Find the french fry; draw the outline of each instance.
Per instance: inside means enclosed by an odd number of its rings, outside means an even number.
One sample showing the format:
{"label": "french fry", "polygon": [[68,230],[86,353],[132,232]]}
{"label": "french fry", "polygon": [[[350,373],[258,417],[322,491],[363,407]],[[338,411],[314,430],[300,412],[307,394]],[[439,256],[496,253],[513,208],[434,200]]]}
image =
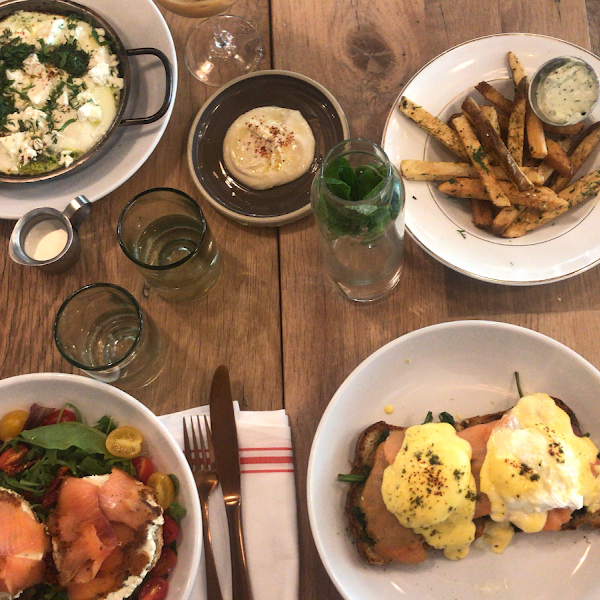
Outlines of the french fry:
{"label": "french fry", "polygon": [[512,112],[512,102],[504,96],[495,88],[487,82],[483,81],[475,86],[475,89],[484,97],[494,105],[500,111],[508,115]]}
{"label": "french fry", "polygon": [[558,194],[559,197],[567,202],[569,208],[575,206],[591,196],[595,196],[600,190],[600,168],[583,177]]}
{"label": "french fry", "polygon": [[526,111],[526,123],[527,141],[530,154],[532,158],[539,159],[544,159],[548,154],[548,149],[542,123],[534,112],[529,104],[527,104]]}
{"label": "french fry", "polygon": [[[545,159],[538,167],[538,172],[543,181],[540,183],[535,183],[538,185],[542,185],[546,183],[549,179],[554,172],[555,174],[554,167],[549,164]],[[566,135],[562,135],[555,142],[564,152],[568,154],[571,149],[574,145],[574,141],[571,137]]]}
{"label": "french fry", "polygon": [[526,76],[525,71],[516,55],[509,51],[508,54],[508,60],[510,68],[512,72],[514,84],[516,89],[522,78]]}
{"label": "french fry", "polygon": [[471,199],[470,204],[472,215],[472,219],[475,226],[481,229],[487,230],[491,229],[494,218],[490,202],[488,201],[476,199]]}
{"label": "french fry", "polygon": [[468,159],[468,155],[456,133],[451,128],[421,107],[402,95],[399,105],[400,111],[436,138],[447,147],[463,158]]}
{"label": "french fry", "polygon": [[[446,181],[453,178],[462,177],[467,177],[478,178],[478,171],[469,163],[440,162],[406,159],[401,161],[401,171],[405,179],[412,181]],[[528,178],[536,185],[542,185],[544,181],[542,176],[537,168],[528,168],[524,167],[523,171]],[[491,169],[498,180],[506,180],[509,178],[501,167],[497,166]]]}
{"label": "french fry", "polygon": [[[554,191],[546,187],[535,187],[531,190],[523,192],[518,191],[510,182],[500,181],[499,185],[510,200],[511,204],[516,205],[524,206],[542,211],[556,210],[563,208],[567,208],[567,202],[556,194]],[[480,180],[469,178],[457,178],[441,183],[438,187],[439,191],[453,197],[486,200],[490,199]]]}
{"label": "french fry", "polygon": [[560,135],[565,135],[576,136],[581,133],[585,126],[583,122],[574,125],[564,126],[560,126],[552,125],[545,123],[543,125],[544,130],[549,133]]}
{"label": "french fry", "polygon": [[494,234],[498,235],[502,235],[507,228],[526,210],[525,207],[512,206],[510,207],[505,207],[497,214],[492,223],[491,229]]}
{"label": "french fry", "polygon": [[481,111],[490,124],[494,129],[499,136],[500,136],[501,131],[498,117],[498,113],[495,107],[490,105],[481,105],[479,107]]}
{"label": "french fry", "polygon": [[497,179],[494,175],[484,149],[477,138],[466,116],[462,115],[453,120],[460,138],[468,154],[472,164],[477,170],[483,184],[493,204],[499,207],[511,206],[508,198],[501,188]]}
{"label": "french fry", "polygon": [[552,167],[562,176],[570,178],[572,177],[573,170],[573,166],[568,156],[558,143],[548,138],[547,145],[548,153],[546,159],[546,163]]}
{"label": "french fry", "polygon": [[510,115],[507,142],[507,147],[517,165],[522,166],[523,162],[524,134],[527,99],[528,78],[524,77],[520,82],[517,88],[513,105],[513,109]]}
{"label": "french fry", "polygon": [[508,131],[509,123],[509,116],[506,114],[501,112],[497,112],[498,119],[498,123],[500,128],[501,135],[505,138]]}
{"label": "french fry", "polygon": [[468,96],[462,104],[462,108],[471,121],[479,139],[487,151],[495,156],[509,177],[520,191],[524,191],[533,188],[533,184],[525,175],[518,165],[502,140],[491,124],[484,116],[475,100]]}
{"label": "french fry", "polygon": [[511,238],[515,238],[523,236],[528,231],[527,227],[532,223],[533,223],[540,218],[540,211],[528,208],[522,213],[502,232],[502,237]]}
{"label": "french fry", "polygon": [[571,179],[577,172],[592,152],[600,142],[600,121],[590,126],[584,133],[582,137],[573,148],[569,154],[569,158],[572,164],[573,171],[571,177],[563,176],[559,176],[552,187],[555,191],[560,192],[568,186]]}

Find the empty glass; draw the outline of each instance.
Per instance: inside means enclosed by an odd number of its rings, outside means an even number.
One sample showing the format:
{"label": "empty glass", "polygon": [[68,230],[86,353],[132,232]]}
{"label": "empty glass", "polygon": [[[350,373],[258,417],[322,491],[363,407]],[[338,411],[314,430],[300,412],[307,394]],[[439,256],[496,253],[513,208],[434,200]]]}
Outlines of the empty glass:
{"label": "empty glass", "polygon": [[58,311],[54,325],[54,340],[61,354],[70,364],[78,368],[91,377],[124,389],[136,389],[151,383],[161,372],[165,364],[166,342],[154,322],[127,290],[109,283],[96,283],[81,288],[68,297]]}
{"label": "empty glass", "polygon": [[147,281],[166,299],[176,301],[186,301],[205,295],[218,281],[221,270],[221,259],[218,247],[209,229],[202,210],[192,198],[183,192],[170,188],[155,188],[139,194],[126,205],[120,216],[117,229],[119,243],[125,254],[138,268]]}

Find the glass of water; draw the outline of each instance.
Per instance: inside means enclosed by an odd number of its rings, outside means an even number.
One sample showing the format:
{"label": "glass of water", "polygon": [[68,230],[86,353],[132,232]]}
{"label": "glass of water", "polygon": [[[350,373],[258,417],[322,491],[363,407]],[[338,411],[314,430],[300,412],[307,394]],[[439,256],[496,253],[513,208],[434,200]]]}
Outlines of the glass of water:
{"label": "glass of water", "polygon": [[117,229],[119,243],[125,254],[138,268],[147,281],[164,298],[175,301],[186,301],[206,295],[218,281],[221,270],[221,255],[201,209],[191,197],[183,192],[170,188],[155,188],[139,194],[126,205],[120,216]]}
{"label": "glass of water", "polygon": [[135,298],[125,289],[109,283],[96,283],[81,288],[68,297],[58,311],[54,325],[54,339],[61,354],[69,363],[94,378],[107,383],[112,383],[123,389],[136,389],[151,383],[160,373],[164,366],[167,347],[164,337],[148,314],[142,310]]}

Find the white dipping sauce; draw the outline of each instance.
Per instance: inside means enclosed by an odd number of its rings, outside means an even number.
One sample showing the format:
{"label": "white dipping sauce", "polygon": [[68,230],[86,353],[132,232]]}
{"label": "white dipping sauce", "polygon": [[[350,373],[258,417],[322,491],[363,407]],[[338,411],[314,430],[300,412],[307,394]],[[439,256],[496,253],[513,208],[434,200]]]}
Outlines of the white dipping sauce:
{"label": "white dipping sauce", "polygon": [[558,124],[563,124],[580,120],[589,112],[598,96],[598,83],[588,69],[585,64],[577,61],[569,61],[553,70],[541,81],[538,87],[536,97],[539,108],[549,121]]}
{"label": "white dipping sauce", "polygon": [[33,259],[39,261],[44,261],[52,259],[59,255],[64,249],[67,243],[68,237],[67,232],[57,220],[49,219],[36,224],[29,232],[25,238],[24,247],[25,253]]}
{"label": "white dipping sauce", "polygon": [[234,121],[226,133],[223,145],[223,154],[226,167],[234,178],[249,187],[259,190],[269,189],[295,180],[307,171],[314,159],[315,147],[314,135],[308,123],[299,111],[272,106],[267,106],[254,109],[244,114]]}

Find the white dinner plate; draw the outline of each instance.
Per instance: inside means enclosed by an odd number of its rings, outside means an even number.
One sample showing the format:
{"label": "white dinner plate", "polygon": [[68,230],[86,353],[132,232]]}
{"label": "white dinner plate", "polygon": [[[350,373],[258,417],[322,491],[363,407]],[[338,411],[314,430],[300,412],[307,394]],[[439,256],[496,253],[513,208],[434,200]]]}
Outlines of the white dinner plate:
{"label": "white dinner plate", "polygon": [[[348,533],[344,509],[348,484],[336,481],[337,473],[349,473],[358,435],[372,423],[383,420],[396,425],[406,426],[422,423],[429,410],[435,415],[445,411],[462,418],[504,410],[515,404],[518,398],[514,373],[519,372],[524,393],[545,392],[566,402],[576,413],[584,431],[589,432],[596,444],[600,443],[600,373],[579,355],[551,338],[524,328],[497,322],[479,321],[457,321],[424,328],[398,338],[377,351],[356,368],[336,392],[322,418],[313,442],[308,469],[308,507],[312,532],[323,563],[340,593],[348,600],[476,600],[493,598],[497,600],[563,600],[567,598],[597,600],[600,594],[597,566],[600,562],[600,532],[588,530],[517,534],[503,554],[497,555],[475,543],[466,559],[452,562],[433,550],[426,562],[416,565],[391,564],[383,567],[371,566],[362,562]],[[385,414],[384,407],[389,404],[395,408],[392,414]]]}
{"label": "white dinner plate", "polygon": [[[94,157],[86,161],[80,167],[62,176],[34,183],[0,183],[0,219],[17,219],[30,210],[40,207],[52,207],[62,211],[75,196],[82,194],[92,201],[99,200],[129,179],[146,161],[160,140],[168,123],[175,99],[177,83],[177,62],[175,48],[168,26],[152,0],[76,0],[81,4],[93,9],[111,24],[121,39],[126,49],[152,47],[163,51],[171,63],[173,71],[173,97],[167,113],[158,121],[149,125],[118,127]],[[131,73],[131,87],[124,118],[143,117],[153,114],[160,108],[165,94],[165,71],[157,57],[130,57]]]}
{"label": "white dinner plate", "polygon": [[[600,261],[600,210],[594,209],[596,201],[591,199],[546,225],[517,239],[500,238],[473,226],[468,200],[452,199],[438,191],[435,182],[406,181],[406,224],[408,232],[422,248],[442,263],[466,275],[489,282],[512,285],[533,285],[565,279],[591,268]],[[458,158],[401,113],[398,108],[400,96],[404,95],[444,121],[460,110],[463,99],[470,93],[478,103],[485,101],[473,87],[482,81],[491,82],[511,99],[513,94],[507,59],[508,50],[516,53],[530,78],[541,64],[556,56],[569,55],[585,59],[600,74],[600,59],[588,51],[571,43],[544,36],[529,34],[500,34],[472,40],[445,52],[427,64],[408,82],[395,102],[386,124],[381,145],[398,168],[402,159],[454,161]],[[600,154],[598,148],[583,166],[576,178],[600,167]],[[600,119],[600,105],[588,119],[589,123]]]}

